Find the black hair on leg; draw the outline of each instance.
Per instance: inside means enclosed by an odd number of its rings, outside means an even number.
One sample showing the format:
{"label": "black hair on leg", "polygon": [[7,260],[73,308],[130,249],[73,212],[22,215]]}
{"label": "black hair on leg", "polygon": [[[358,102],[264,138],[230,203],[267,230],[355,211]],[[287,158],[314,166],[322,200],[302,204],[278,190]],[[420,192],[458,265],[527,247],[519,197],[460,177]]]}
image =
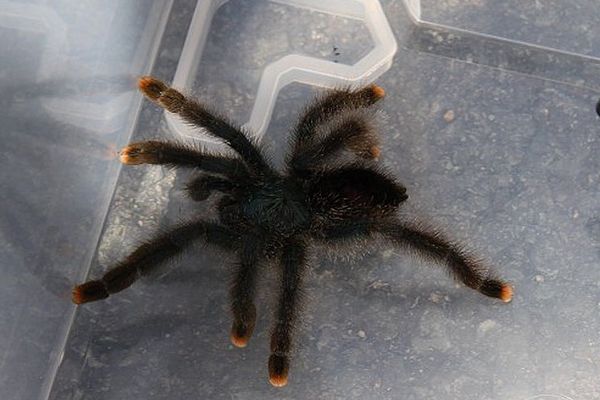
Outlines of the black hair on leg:
{"label": "black hair on leg", "polygon": [[184,144],[161,141],[150,141],[132,143],[123,148],[120,153],[120,159],[122,163],[127,165],[150,164],[154,164],[165,165],[171,167],[184,167],[197,168],[207,172],[240,179],[244,178],[247,179],[248,174],[245,164],[239,159],[226,156],[206,154],[193,146]]}
{"label": "black hair on leg", "polygon": [[375,159],[379,157],[380,153],[378,136],[367,121],[363,118],[351,118],[343,121],[329,132],[325,134],[323,139],[311,143],[305,146],[298,148],[296,152],[291,154],[291,160],[287,163],[290,165],[293,172],[311,169],[319,168],[330,159],[343,149],[347,149],[363,159]]}
{"label": "black hair on leg", "polygon": [[314,101],[307,109],[301,118],[294,131],[294,152],[311,141],[316,133],[317,127],[321,125],[342,112],[371,106],[384,97],[385,93],[383,89],[376,85],[372,85],[356,90],[334,90],[329,92],[324,96]]}
{"label": "black hair on leg", "polygon": [[308,246],[316,241],[336,251],[346,244],[348,257],[361,253],[369,239],[382,238],[417,255],[445,266],[454,277],[482,294],[509,302],[512,296],[512,286],[492,275],[484,264],[434,230],[417,225],[407,225],[396,219],[400,205],[407,199],[406,188],[395,178],[371,161],[379,156],[378,138],[371,124],[373,116],[369,107],[385,96],[383,89],[375,85],[354,89],[331,91],[309,104],[293,131],[286,160],[287,171],[275,171],[261,151],[244,132],[164,83],[151,77],[142,77],[137,84],[144,95],[168,111],[177,114],[188,124],[206,129],[209,134],[223,141],[236,152],[238,158],[205,154],[193,146],[159,141],[133,143],[121,151],[121,161],[126,164],[160,164],[175,167],[191,167],[201,170],[186,188],[190,197],[201,202],[215,191],[221,192],[218,200],[209,204],[220,224],[202,221],[184,224],[145,243],[100,279],[87,282],[74,288],[73,301],[78,304],[102,299],[127,288],[140,276],[179,254],[198,238],[236,253],[239,258],[230,285],[230,305],[233,316],[230,337],[235,346],[246,347],[255,327],[256,319],[255,295],[259,268],[270,260],[280,264],[280,288],[270,344],[271,350],[268,362],[269,382],[276,387],[287,385],[295,330],[300,317],[303,277],[306,268]]}
{"label": "black hair on leg", "polygon": [[276,323],[271,336],[271,353],[268,364],[269,370],[269,378],[270,382],[273,386],[280,387],[287,384],[290,360],[290,353],[292,345],[292,336],[295,323],[298,317],[301,297],[301,286],[306,260],[305,245],[301,243],[291,243],[284,248],[281,260],[282,271],[281,292],[276,317]]}
{"label": "black hair on leg", "polygon": [[221,117],[209,111],[201,104],[186,97],[176,90],[167,86],[164,82],[149,76],[139,78],[138,84],[139,88],[148,98],[168,111],[177,114],[187,122],[198,127],[204,128],[213,136],[222,140],[239,154],[249,167],[257,172],[268,173],[272,172],[260,151],[243,132]]}
{"label": "black hair on leg", "polygon": [[330,226],[315,234],[316,239],[332,242],[342,242],[354,239],[367,237],[379,233],[398,246],[408,250],[417,256],[446,266],[453,277],[462,282],[467,286],[487,296],[501,299],[505,302],[510,302],[514,291],[509,284],[497,278],[493,274],[483,263],[472,256],[455,244],[443,238],[441,234],[434,230],[426,229],[418,225],[409,226],[396,222],[357,219],[354,221],[350,221]]}
{"label": "black hair on leg", "polygon": [[363,118],[347,119],[333,129],[323,141],[322,146],[327,150],[323,154],[325,158],[345,147],[358,156],[364,159],[375,159],[379,157],[380,153],[378,136],[368,121]]}
{"label": "black hair on leg", "polygon": [[412,251],[416,255],[445,265],[453,276],[467,286],[487,296],[501,299],[505,302],[509,302],[512,298],[513,291],[511,286],[505,282],[491,275],[490,271],[483,263],[472,256],[455,244],[447,240],[438,232],[434,230],[428,230],[420,226],[408,226],[398,223],[382,225],[378,230],[386,237],[397,245]]}
{"label": "black hair on leg", "polygon": [[73,289],[72,296],[73,303],[80,304],[100,300],[106,298],[110,295],[121,291],[129,287],[140,277],[159,265],[179,254],[188,247],[194,240],[203,239],[207,243],[230,249],[237,243],[236,235],[227,228],[214,223],[202,221],[185,223],[143,244],[114,268],[105,273],[103,277],[98,280],[93,280],[77,286]]}
{"label": "black hair on leg", "polygon": [[186,190],[191,198],[196,201],[202,201],[207,199],[213,191],[218,191],[224,193],[230,194],[231,192],[239,187],[229,180],[213,176],[202,176],[192,180],[186,187]]}

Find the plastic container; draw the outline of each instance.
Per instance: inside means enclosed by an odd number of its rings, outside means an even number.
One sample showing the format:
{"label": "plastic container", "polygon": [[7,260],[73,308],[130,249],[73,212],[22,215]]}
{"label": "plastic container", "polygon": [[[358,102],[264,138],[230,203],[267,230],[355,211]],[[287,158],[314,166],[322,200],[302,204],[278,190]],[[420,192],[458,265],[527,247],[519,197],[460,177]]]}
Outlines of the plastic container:
{"label": "plastic container", "polygon": [[[569,400],[598,398],[600,308],[600,145],[596,107],[600,92],[600,69],[594,52],[586,50],[587,34],[594,34],[596,16],[594,3],[451,1],[228,1],[122,2],[118,5],[0,2],[0,50],[2,147],[0,251],[0,398],[5,399],[398,399],[464,399]],[[402,212],[436,226],[496,267],[497,272],[515,285],[514,302],[502,305],[452,282],[443,271],[387,245],[354,263],[326,258],[327,251],[316,252],[306,283],[307,300],[287,387],[275,390],[266,380],[275,274],[266,273],[257,297],[258,321],[249,347],[237,350],[229,343],[228,268],[235,259],[200,246],[160,273],[107,300],[75,308],[69,298],[71,285],[99,276],[143,240],[183,219],[214,216],[211,203],[193,203],[182,194],[187,172],[144,166],[121,169],[113,152],[129,140],[156,138],[196,139],[214,147],[200,131],[190,130],[149,102],[140,113],[141,96],[133,90],[136,76],[151,73],[198,97],[256,135],[279,163],[285,155],[288,133],[303,107],[321,87],[357,85],[376,80],[387,92],[377,117],[382,139],[382,163],[407,186],[409,197]],[[572,32],[585,32],[586,41],[578,42]]]}
{"label": "plastic container", "polygon": [[431,0],[405,0],[411,4],[412,15],[418,21],[470,32],[481,35],[498,38],[596,59],[600,58],[600,45],[597,40],[600,30],[600,17],[596,11],[597,3],[593,0],[524,2],[517,0],[511,0],[499,2],[495,0],[442,2]]}
{"label": "plastic container", "polygon": [[74,281],[84,279],[88,272],[121,167],[115,161],[115,150],[127,141],[133,130],[141,102],[134,90],[136,76],[150,71],[172,2],[168,1],[136,1],[107,4],[44,2],[0,1],[0,84],[2,95],[0,114],[2,143],[0,154],[2,169],[1,175],[0,260],[2,275],[0,284],[0,399],[47,399],[54,381],[75,312],[69,301],[69,289]]}

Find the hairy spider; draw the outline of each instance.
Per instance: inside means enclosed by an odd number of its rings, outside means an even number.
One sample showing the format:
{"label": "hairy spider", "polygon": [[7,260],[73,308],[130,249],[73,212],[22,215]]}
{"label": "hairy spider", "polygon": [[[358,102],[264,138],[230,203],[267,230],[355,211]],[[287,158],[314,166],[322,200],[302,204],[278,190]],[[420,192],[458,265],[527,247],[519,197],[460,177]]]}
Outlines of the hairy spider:
{"label": "hairy spider", "polygon": [[119,153],[121,162],[128,165],[151,164],[195,168],[205,173],[190,182],[186,190],[194,201],[206,200],[214,191],[223,194],[218,203],[218,217],[216,221],[198,220],[183,224],[144,243],[100,279],[89,281],[73,288],[72,301],[77,304],[100,300],[125,289],[158,265],[172,258],[198,240],[238,253],[239,261],[230,291],[233,320],[230,336],[234,346],[245,347],[254,329],[256,317],[255,299],[257,270],[268,260],[276,260],[279,265],[281,288],[271,339],[271,354],[268,361],[269,379],[273,386],[284,386],[288,379],[293,328],[299,317],[299,305],[304,273],[307,268],[307,247],[312,243],[358,245],[356,239],[382,238],[429,260],[443,264],[457,280],[485,295],[509,302],[513,296],[511,286],[494,276],[486,266],[457,245],[447,240],[437,231],[402,222],[396,215],[399,205],[408,198],[405,188],[375,165],[379,152],[378,138],[364,110],[384,97],[384,89],[374,85],[355,90],[334,90],[317,99],[305,110],[293,132],[285,172],[278,172],[269,164],[260,148],[242,131],[166,84],[152,77],[141,77],[139,87],[145,96],[170,112],[177,114],[189,124],[203,128],[211,135],[223,141],[238,154],[231,156],[208,154],[188,145],[162,141],[148,141],[130,144]]}

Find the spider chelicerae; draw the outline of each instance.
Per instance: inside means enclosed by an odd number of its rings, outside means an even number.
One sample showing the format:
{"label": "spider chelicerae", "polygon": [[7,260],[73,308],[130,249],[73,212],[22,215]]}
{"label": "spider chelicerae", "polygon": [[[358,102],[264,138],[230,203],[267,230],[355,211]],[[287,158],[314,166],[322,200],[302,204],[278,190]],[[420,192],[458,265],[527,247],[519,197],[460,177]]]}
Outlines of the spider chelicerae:
{"label": "spider chelicerae", "polygon": [[366,111],[384,96],[384,89],[373,85],[354,90],[334,90],[317,99],[307,107],[293,131],[284,171],[278,171],[269,163],[260,147],[253,143],[243,131],[207,109],[204,105],[186,97],[153,77],[142,77],[137,84],[146,97],[190,124],[204,129],[211,135],[221,140],[238,154],[231,156],[206,153],[191,145],[164,141],[147,141],[130,144],[120,151],[120,161],[126,165],[155,164],[196,169],[203,174],[192,179],[186,189],[192,200],[204,201],[214,192],[220,192],[217,220],[196,220],[182,224],[144,243],[100,279],[89,281],[73,289],[72,302],[79,304],[103,299],[130,286],[139,278],[180,253],[198,240],[236,253],[239,259],[230,289],[231,308],[233,320],[230,336],[234,346],[245,347],[253,332],[256,316],[254,301],[258,270],[269,261],[277,263],[281,288],[271,338],[271,354],[268,361],[269,379],[274,387],[287,384],[294,327],[299,318],[299,305],[307,262],[307,248],[314,243],[335,246],[361,246],[366,239],[382,239],[431,261],[443,264],[456,279],[485,295],[509,302],[513,296],[511,286],[493,275],[485,265],[456,244],[447,240],[436,230],[428,229],[419,224],[402,222],[397,215],[398,208],[408,197],[404,187],[375,164],[380,153],[378,138]]}

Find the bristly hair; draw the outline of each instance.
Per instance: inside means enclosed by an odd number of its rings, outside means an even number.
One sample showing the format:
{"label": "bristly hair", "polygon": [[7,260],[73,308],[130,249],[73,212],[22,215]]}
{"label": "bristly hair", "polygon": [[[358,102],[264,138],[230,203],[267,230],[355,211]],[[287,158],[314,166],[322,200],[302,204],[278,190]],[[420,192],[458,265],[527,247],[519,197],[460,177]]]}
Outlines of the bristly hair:
{"label": "bristly hair", "polygon": [[154,140],[129,144],[120,153],[121,162],[128,165],[153,164],[196,171],[185,190],[192,200],[200,202],[217,193],[220,197],[210,204],[215,206],[214,219],[208,220],[201,218],[183,223],[144,242],[127,257],[99,278],[74,287],[72,300],[77,304],[104,299],[131,286],[136,280],[179,256],[197,242],[213,245],[234,254],[237,258],[229,291],[232,320],[230,340],[236,347],[246,347],[255,328],[257,313],[255,303],[259,272],[268,263],[278,263],[279,281],[278,305],[275,313],[268,364],[269,380],[277,388],[288,382],[296,328],[300,323],[304,282],[310,263],[308,255],[314,243],[335,251],[347,244],[346,256],[359,255],[378,237],[423,259],[443,265],[459,281],[485,295],[507,302],[512,299],[512,287],[493,275],[485,263],[454,242],[446,239],[439,230],[416,223],[407,223],[399,218],[398,212],[403,202],[407,200],[406,188],[388,172],[376,164],[381,149],[372,118],[372,106],[385,96],[384,90],[376,85],[330,91],[309,104],[293,129],[284,171],[276,171],[268,158],[250,135],[213,112],[207,107],[152,77],[141,77],[138,87],[149,99],[194,127],[205,129],[208,134],[223,141],[235,154],[208,154],[195,144]]}

